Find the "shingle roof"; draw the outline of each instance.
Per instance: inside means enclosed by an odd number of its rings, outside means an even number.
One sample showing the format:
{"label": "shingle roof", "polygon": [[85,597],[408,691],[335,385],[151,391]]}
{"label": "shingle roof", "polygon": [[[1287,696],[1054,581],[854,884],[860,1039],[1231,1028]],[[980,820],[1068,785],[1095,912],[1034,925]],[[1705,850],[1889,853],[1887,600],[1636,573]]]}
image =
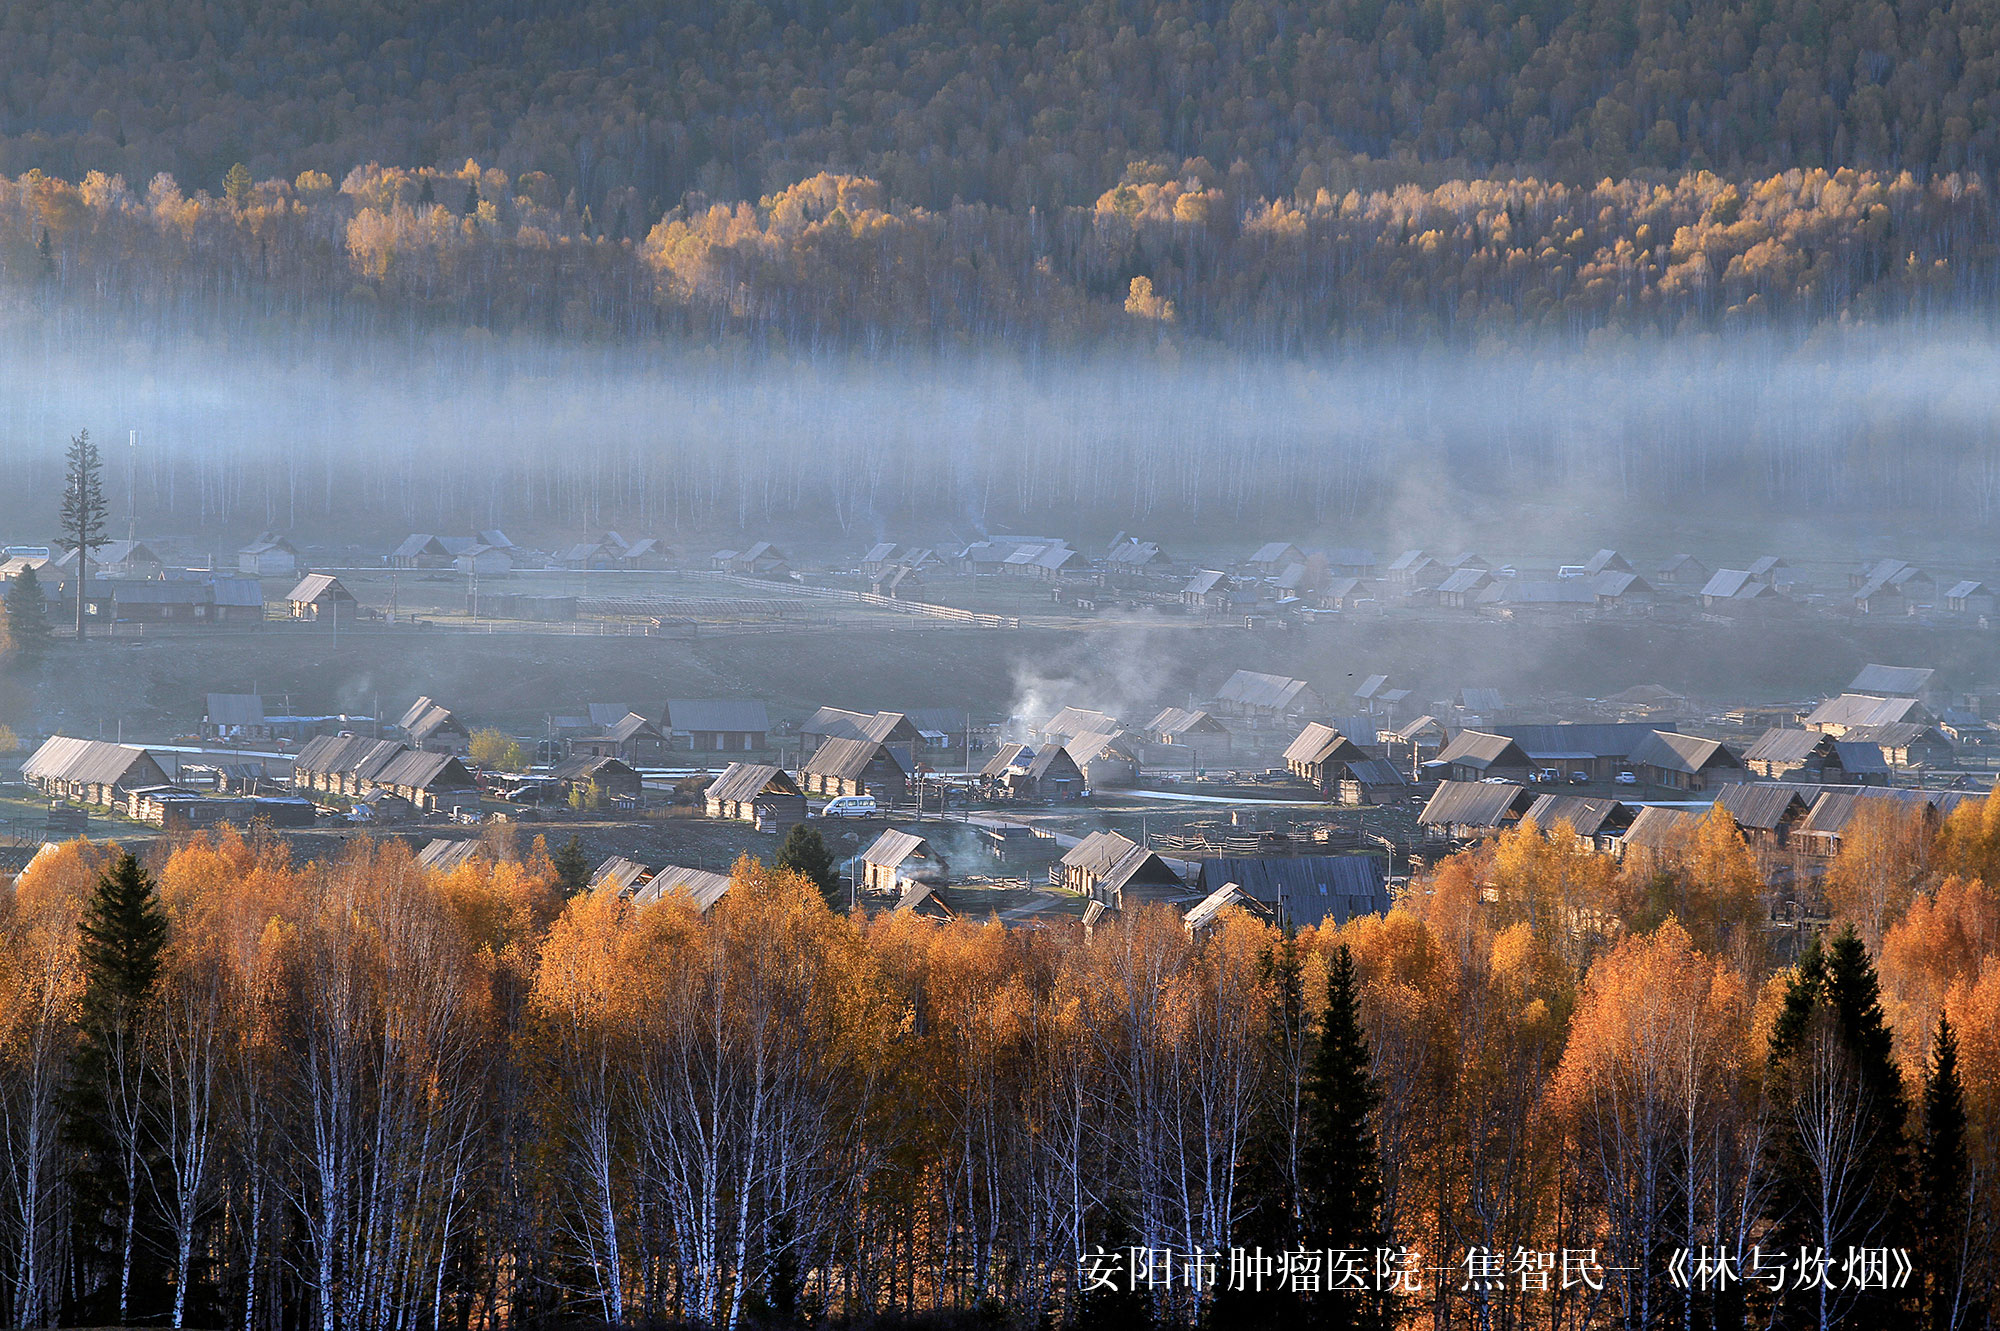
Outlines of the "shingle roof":
{"label": "shingle roof", "polygon": [[1721,598],[1733,598],[1750,583],[1752,575],[1750,570],[1718,569],[1713,572],[1701,590],[1702,597]]}
{"label": "shingle roof", "polygon": [[802,794],[797,784],[780,766],[765,764],[752,764],[737,762],[727,767],[707,789],[705,799],[713,801],[740,802],[752,801],[768,790],[785,795]]}
{"label": "shingle roof", "polygon": [[1497,765],[1526,766],[1529,758],[1526,752],[1511,736],[1471,730],[1459,731],[1439,754],[1437,761],[1463,765],[1481,769]]}
{"label": "shingle roof", "polygon": [[1317,764],[1338,759],[1350,762],[1364,760],[1366,756],[1361,749],[1332,727],[1316,722],[1307,724],[1284,751],[1283,760],[1288,764],[1294,763]]}
{"label": "shingle roof", "polygon": [[807,762],[804,771],[809,774],[847,780],[858,778],[881,755],[886,755],[900,767],[902,760],[889,748],[880,742],[863,738],[836,738],[826,739]]}
{"label": "shingle roof", "polygon": [[1247,706],[1275,709],[1291,706],[1309,686],[1302,680],[1245,670],[1236,670],[1224,683],[1217,695],[1220,700]]}
{"label": "shingle roof", "polygon": [[864,863],[878,866],[895,867],[919,852],[933,854],[924,838],[908,832],[889,829],[882,832],[878,837],[862,854]]}
{"label": "shingle roof", "polygon": [[655,904],[669,896],[677,896],[689,899],[699,911],[707,912],[729,891],[732,881],[729,875],[680,866],[668,865],[657,870],[632,898],[635,905],[645,906]]}
{"label": "shingle roof", "polygon": [[615,757],[607,755],[579,754],[552,766],[549,775],[556,779],[566,781],[594,780],[600,772],[615,768],[627,773],[632,773],[633,769]]}
{"label": "shingle roof", "polygon": [[1148,732],[1162,734],[1213,733],[1227,733],[1225,727],[1205,710],[1191,710],[1170,707],[1164,709],[1148,722],[1145,728]]}
{"label": "shingle roof", "polygon": [[1735,768],[1742,765],[1721,741],[1663,731],[1655,731],[1637,745],[1627,757],[1634,764],[1691,774],[1713,767]]}
{"label": "shingle roof", "polygon": [[1567,822],[1575,833],[1582,836],[1595,836],[1630,820],[1631,810],[1616,799],[1565,794],[1545,794],[1538,797],[1525,815],[1544,831],[1552,830],[1558,823]]}
{"label": "shingle roof", "polygon": [[1258,858],[1226,857],[1202,861],[1197,883],[1211,894],[1231,882],[1254,900],[1282,910],[1286,923],[1301,929],[1327,922],[1341,925],[1361,915],[1386,913],[1390,907],[1383,861],[1372,855],[1317,856]]}
{"label": "shingle roof", "polygon": [[313,574],[305,577],[283,598],[290,602],[312,602],[327,594],[336,592],[352,597],[332,574]]}
{"label": "shingle roof", "polygon": [[429,869],[440,872],[452,872],[486,849],[480,840],[468,838],[450,839],[434,838],[426,844],[416,857],[418,863]]}
{"label": "shingle roof", "polygon": [[1269,908],[1233,883],[1226,882],[1213,890],[1183,916],[1183,924],[1190,934],[1197,933],[1214,921],[1224,909],[1234,906],[1261,916],[1269,915]]}
{"label": "shingle roof", "polygon": [[405,559],[415,558],[427,553],[438,554],[450,553],[443,544],[435,535],[418,533],[406,537],[392,552],[392,558]]}
{"label": "shingle roof", "polygon": [[1874,695],[1880,697],[1915,697],[1927,687],[1936,673],[1932,668],[1890,666],[1872,663],[1865,666],[1847,687],[1847,693]]}
{"label": "shingle roof", "polygon": [[1467,568],[1454,571],[1440,583],[1437,589],[1440,593],[1447,594],[1465,593],[1479,589],[1492,581],[1490,574],[1480,569]]}
{"label": "shingle roof", "polygon": [[53,736],[44,742],[23,764],[22,775],[29,780],[49,780],[88,785],[157,784],[165,781],[164,773],[144,749],[114,743],[63,736]]}
{"label": "shingle roof", "polygon": [[605,733],[606,737],[623,743],[645,732],[659,738],[660,732],[646,718],[635,712],[627,712],[621,719],[607,729]]}
{"label": "shingle roof", "polygon": [[1607,570],[1592,577],[1589,581],[1590,591],[1596,596],[1602,598],[1613,598],[1631,593],[1643,596],[1652,592],[1653,588],[1635,573],[1627,571]]}
{"label": "shingle roof", "polygon": [[612,856],[600,863],[592,873],[589,886],[593,890],[610,889],[620,894],[627,893],[650,878],[652,871],[649,866],[622,856]]}
{"label": "shingle roof", "polygon": [[1497,828],[1505,822],[1509,813],[1523,810],[1531,802],[1527,788],[1510,783],[1468,782],[1442,782],[1419,816],[1419,824],[1425,826],[1467,826]]}
{"label": "shingle roof", "polygon": [[1075,773],[1080,779],[1082,772],[1079,763],[1070,746],[1052,743],[1046,745],[1027,762],[1028,775],[1033,779],[1039,781],[1049,777],[1052,771],[1056,770],[1059,763],[1067,765],[1067,770]]}
{"label": "shingle roof", "polygon": [[456,756],[415,750],[405,750],[385,764],[368,779],[383,785],[421,789],[436,787],[447,789],[470,789],[475,784]]}
{"label": "shingle roof", "polygon": [[1136,843],[1118,833],[1107,831],[1097,831],[1086,836],[1062,856],[1061,861],[1064,866],[1079,868],[1087,872],[1101,875],[1120,859],[1139,847]]}
{"label": "shingle roof", "polygon": [[316,736],[302,747],[294,761],[294,772],[320,775],[349,774],[359,777],[370,776],[398,754],[406,751],[404,746],[394,741],[355,735]]}
{"label": "shingle roof", "polygon": [[1872,725],[1849,727],[1840,739],[1867,745],[1891,748],[1903,748],[1930,734],[1943,741],[1943,733],[1930,725],[1914,722],[1896,722]]}
{"label": "shingle roof", "polygon": [[1922,717],[1929,715],[1915,699],[1903,697],[1883,698],[1862,694],[1844,693],[1821,703],[1808,715],[1805,722],[1806,726],[1835,725],[1854,727],[1902,722],[1914,715]]}
{"label": "shingle roof", "polygon": [[1700,815],[1692,811],[1660,806],[1647,806],[1639,809],[1631,825],[1623,835],[1622,844],[1627,848],[1636,846],[1656,851],[1667,849],[1674,845]]}
{"label": "shingle roof", "polygon": [[1118,729],[1118,721],[1104,712],[1070,706],[1066,706],[1036,728],[1043,734],[1060,738],[1068,738],[1090,733],[1114,731]]}
{"label": "shingle roof", "polygon": [[1654,731],[1674,732],[1676,723],[1627,723],[1502,724],[1494,726],[1491,733],[1512,737],[1529,757],[1566,757],[1580,754],[1598,758],[1619,758],[1628,755]]}
{"label": "shingle roof", "polygon": [[1746,763],[1753,761],[1772,763],[1804,763],[1823,750],[1830,751],[1830,738],[1820,732],[1794,728],[1779,727],[1767,729],[1743,754]]}
{"label": "shingle roof", "polygon": [[1136,761],[1138,756],[1136,750],[1123,731],[1093,731],[1070,737],[1062,747],[1079,765],[1105,757]]}
{"label": "shingle roof", "polygon": [[1856,732],[1849,731],[1848,736],[1833,742],[1833,749],[1839,757],[1841,770],[1851,774],[1886,774],[1890,771],[1882,743],[1851,738]]}
{"label": "shingle roof", "polygon": [[986,778],[996,778],[1005,774],[1010,768],[1018,766],[1025,769],[1035,758],[1034,751],[1024,744],[1011,743],[1002,746],[981,768],[980,775]]}
{"label": "shingle roof", "polygon": [[1405,786],[1409,784],[1399,768],[1394,764],[1382,759],[1364,758],[1346,761],[1347,770],[1353,780],[1370,787],[1388,787]]}
{"label": "shingle roof", "polygon": [[1728,811],[1739,827],[1760,831],[1774,831],[1791,817],[1804,814],[1811,801],[1792,787],[1773,783],[1740,782],[1728,785],[1719,793],[1716,802]]}
{"label": "shingle roof", "polygon": [[[862,738],[864,725],[871,719],[870,715],[830,706],[822,706],[801,725],[801,733],[833,738]],[[671,725],[671,704],[669,704]]]}

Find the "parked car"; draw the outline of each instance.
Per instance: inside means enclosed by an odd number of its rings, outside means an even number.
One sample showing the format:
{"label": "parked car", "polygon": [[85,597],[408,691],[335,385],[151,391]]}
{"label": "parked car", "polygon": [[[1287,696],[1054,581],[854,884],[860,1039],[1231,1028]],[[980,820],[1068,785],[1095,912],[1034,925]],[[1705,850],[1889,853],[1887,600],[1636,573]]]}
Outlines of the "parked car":
{"label": "parked car", "polygon": [[1561,775],[1559,769],[1538,769],[1533,772],[1531,779],[1537,783],[1554,783],[1560,781]]}
{"label": "parked car", "polygon": [[1635,772],[1630,771],[1621,771],[1616,774],[1615,783],[1623,785],[1635,785],[1639,783]]}
{"label": "parked car", "polygon": [[826,818],[873,817],[879,812],[878,800],[873,795],[843,795],[829,800],[819,812],[819,816]]}
{"label": "parked car", "polygon": [[1590,779],[1590,773],[1582,771],[1572,771],[1569,775],[1569,780],[1571,784],[1587,784]]}

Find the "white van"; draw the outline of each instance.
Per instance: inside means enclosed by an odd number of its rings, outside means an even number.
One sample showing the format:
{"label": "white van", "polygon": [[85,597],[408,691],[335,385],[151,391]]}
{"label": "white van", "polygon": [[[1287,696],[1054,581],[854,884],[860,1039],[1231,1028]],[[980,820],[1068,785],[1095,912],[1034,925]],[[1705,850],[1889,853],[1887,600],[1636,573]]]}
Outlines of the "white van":
{"label": "white van", "polygon": [[843,795],[829,800],[820,811],[820,816],[826,818],[841,818],[872,817],[878,813],[878,802],[873,795]]}

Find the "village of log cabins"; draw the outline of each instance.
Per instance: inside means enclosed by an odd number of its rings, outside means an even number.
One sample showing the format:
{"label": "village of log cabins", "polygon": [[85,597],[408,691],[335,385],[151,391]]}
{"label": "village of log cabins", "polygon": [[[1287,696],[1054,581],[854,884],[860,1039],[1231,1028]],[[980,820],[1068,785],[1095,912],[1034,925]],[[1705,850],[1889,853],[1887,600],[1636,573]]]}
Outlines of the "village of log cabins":
{"label": "village of log cabins", "polygon": [[14,0],[0,5],[0,1331],[2000,1331],[2000,9],[1993,0],[367,0]]}
{"label": "village of log cabins", "polygon": [[[992,536],[964,544],[884,541],[809,557],[767,539],[712,551],[612,530],[537,551],[493,531],[413,535],[363,561],[264,532],[220,558],[135,538],[93,550],[85,622],[120,646],[155,656],[240,643],[257,663],[180,698],[26,725],[9,822],[14,873],[76,833],[137,845],[227,826],[324,845],[356,835],[401,842],[430,870],[521,852],[532,837],[579,838],[592,863],[587,881],[643,904],[678,894],[712,907],[740,856],[768,861],[794,826],[817,827],[836,864],[839,909],[1084,927],[1139,902],[1172,904],[1199,931],[1229,905],[1293,929],[1385,912],[1443,858],[1527,826],[1622,862],[1670,856],[1692,826],[1721,808],[1763,867],[1773,929],[1808,936],[1832,918],[1822,883],[1855,819],[1878,809],[1934,826],[1992,787],[2000,752],[2000,665],[1970,673],[1991,633],[1996,594],[1976,568],[1931,569],[1886,556],[1835,563],[1727,553],[1576,551],[1572,562],[1418,547],[1387,553],[1276,540],[1184,556],[1138,534],[1077,546],[1060,536]],[[1815,626],[1842,635],[1853,676],[1812,694],[1612,678],[1588,698],[1570,681],[1466,650],[1448,663],[1365,646],[1367,629],[1393,626],[1481,642],[1677,630],[1768,639]],[[690,644],[756,644],[779,633],[865,660],[899,635],[1006,662],[1001,691],[918,672],[898,687],[879,675],[815,693],[811,670],[764,688],[675,697],[673,660]],[[279,665],[286,656],[341,663],[414,642],[500,657],[553,643],[579,666],[538,696],[401,672],[392,687]],[[74,603],[73,554],[13,554],[0,577],[35,570],[52,619]],[[1019,660],[1024,627],[1073,633],[1084,657],[1040,674]],[[603,648],[662,663],[591,691],[588,658]],[[1183,664],[1148,681],[1120,660],[1137,636]]]}

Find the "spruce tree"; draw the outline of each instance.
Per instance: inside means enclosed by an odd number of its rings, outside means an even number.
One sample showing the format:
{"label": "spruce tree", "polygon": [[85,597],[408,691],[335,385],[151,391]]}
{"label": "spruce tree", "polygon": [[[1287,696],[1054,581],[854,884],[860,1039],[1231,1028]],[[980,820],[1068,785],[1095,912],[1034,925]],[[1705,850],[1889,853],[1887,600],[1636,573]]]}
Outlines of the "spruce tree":
{"label": "spruce tree", "polygon": [[46,645],[52,637],[53,627],[48,616],[46,598],[35,570],[28,566],[14,579],[5,596],[7,624],[12,642],[23,651],[31,653]]}
{"label": "spruce tree", "polygon": [[588,887],[590,866],[579,836],[573,833],[554,853],[551,860],[556,871],[558,887],[566,898],[577,895]]}
{"label": "spruce tree", "polygon": [[774,857],[774,867],[798,873],[814,884],[832,909],[839,910],[846,905],[838,863],[818,830],[801,823],[792,826]]}
{"label": "spruce tree", "polygon": [[1374,1116],[1381,1097],[1370,1072],[1370,1055],[1360,1015],[1357,977],[1349,949],[1342,944],[1329,962],[1326,1001],[1305,1087],[1300,1179],[1301,1247],[1366,1255],[1369,1292],[1328,1290],[1310,1298],[1301,1325],[1345,1331],[1384,1331],[1393,1324],[1388,1293],[1372,1287],[1375,1253],[1389,1244],[1381,1223],[1382,1189]]}
{"label": "spruce tree", "polygon": [[59,539],[63,549],[75,552],[77,559],[76,571],[75,630],[79,642],[85,637],[85,628],[90,556],[110,540],[104,528],[107,510],[102,488],[100,455],[86,428],[72,438],[66,457],[66,486],[59,512]]}
{"label": "spruce tree", "polygon": [[75,1314],[82,1319],[127,1322],[164,1306],[163,1279],[148,1239],[156,1200],[149,1123],[155,1096],[154,1074],[146,1055],[145,1029],[169,928],[154,883],[131,854],[121,854],[98,880],[80,924],[79,956],[84,983],[78,1015],[79,1036],[65,1124],[72,1193]]}
{"label": "spruce tree", "polygon": [[[1839,1264],[1849,1248],[1896,1246],[1907,1231],[1906,1095],[1893,1056],[1893,1041],[1880,1005],[1878,979],[1864,945],[1850,925],[1827,946],[1815,939],[1792,979],[1771,1037],[1766,1080],[1774,1115],[1771,1138],[1773,1185],[1767,1197],[1773,1228],[1764,1247],[1786,1252],[1822,1249]],[[1846,1290],[1836,1279],[1834,1290],[1790,1288],[1778,1298],[1778,1325],[1792,1325],[1832,1316],[1858,1318],[1857,1324],[1886,1325],[1906,1298],[1897,1290]]]}
{"label": "spruce tree", "polygon": [[[1295,932],[1288,926],[1276,950],[1264,953],[1261,967],[1266,988],[1262,1080],[1235,1168],[1232,1246],[1272,1257],[1299,1247],[1299,1158],[1305,1063],[1313,1031],[1304,992],[1301,957]],[[1245,1331],[1293,1321],[1303,1314],[1299,1299],[1287,1289],[1230,1289],[1223,1271],[1206,1322],[1215,1331]]]}
{"label": "spruce tree", "polygon": [[1956,1327],[1982,1325],[1984,1310],[1972,1305],[1964,1279],[1968,1219],[1965,1190],[1970,1168],[1966,1142],[1967,1114],[1958,1068],[1957,1040],[1949,1022],[1941,1013],[1925,1069],[1923,1093],[1923,1129],[1918,1170],[1919,1251],[1913,1256],[1925,1288],[1931,1331],[1953,1331]]}

